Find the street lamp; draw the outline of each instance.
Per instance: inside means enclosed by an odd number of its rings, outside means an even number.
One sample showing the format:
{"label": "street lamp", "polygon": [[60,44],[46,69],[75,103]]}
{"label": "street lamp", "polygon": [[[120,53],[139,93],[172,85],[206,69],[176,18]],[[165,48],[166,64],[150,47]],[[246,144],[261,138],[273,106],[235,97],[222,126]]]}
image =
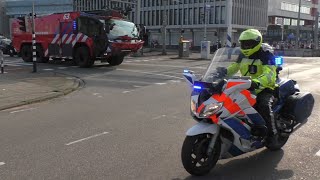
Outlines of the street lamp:
{"label": "street lamp", "polygon": [[296,38],[296,49],[300,48],[299,47],[300,35],[300,20],[301,6],[301,0],[299,0],[298,15],[297,28],[296,35],[297,33]]}
{"label": "street lamp", "polygon": [[163,0],[164,5],[163,16],[162,14],[163,18],[163,20],[162,24],[163,22],[162,33],[162,41],[163,39],[162,46],[162,55],[167,55],[166,48],[166,34],[167,18],[167,12],[166,14],[167,8],[167,2],[168,2],[167,0]]}

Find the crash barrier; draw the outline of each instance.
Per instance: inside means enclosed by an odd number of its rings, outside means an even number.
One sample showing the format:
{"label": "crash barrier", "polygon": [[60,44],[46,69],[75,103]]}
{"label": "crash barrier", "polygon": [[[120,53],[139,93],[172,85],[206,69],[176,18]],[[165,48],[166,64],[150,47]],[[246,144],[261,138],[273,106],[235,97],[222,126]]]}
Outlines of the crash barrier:
{"label": "crash barrier", "polygon": [[0,58],[1,70],[1,74],[5,73],[4,72],[4,60],[3,53],[0,49]]}
{"label": "crash barrier", "polygon": [[320,50],[312,49],[287,49],[283,50],[276,50],[273,52],[277,55],[282,56],[287,56],[304,57],[320,57]]}

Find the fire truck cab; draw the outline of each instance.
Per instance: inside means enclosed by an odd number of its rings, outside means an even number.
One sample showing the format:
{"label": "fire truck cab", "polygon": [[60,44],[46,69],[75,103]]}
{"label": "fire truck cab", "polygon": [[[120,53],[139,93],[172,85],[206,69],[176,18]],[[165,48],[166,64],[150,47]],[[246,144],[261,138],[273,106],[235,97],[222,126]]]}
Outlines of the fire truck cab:
{"label": "fire truck cab", "polygon": [[[64,13],[60,13],[43,16],[35,18],[36,49],[37,61],[42,62],[48,62],[49,59],[59,59],[72,60],[81,67],[91,67],[96,60],[107,61],[109,64],[114,66],[122,63],[125,56],[131,53],[137,52],[143,46],[143,41],[139,40],[139,35],[135,24],[124,19],[121,15],[113,11],[107,11],[109,12],[97,13],[76,12]],[[12,24],[12,32],[13,46],[25,62],[32,62],[32,27],[31,19],[26,16],[26,31],[22,31],[20,27],[21,25],[20,21],[17,18]]]}

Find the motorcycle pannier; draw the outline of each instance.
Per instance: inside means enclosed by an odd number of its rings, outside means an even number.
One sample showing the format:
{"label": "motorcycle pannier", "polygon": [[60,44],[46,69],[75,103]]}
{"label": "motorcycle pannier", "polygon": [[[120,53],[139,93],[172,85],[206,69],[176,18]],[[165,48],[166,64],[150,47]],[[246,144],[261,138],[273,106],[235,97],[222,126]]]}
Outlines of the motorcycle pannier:
{"label": "motorcycle pannier", "polygon": [[301,123],[303,122],[311,115],[314,104],[314,98],[311,93],[308,92],[304,93],[300,92],[296,92],[295,94],[288,96],[288,98],[286,100],[285,105],[283,108],[283,113],[285,113],[293,116],[294,118],[293,120],[299,123]]}

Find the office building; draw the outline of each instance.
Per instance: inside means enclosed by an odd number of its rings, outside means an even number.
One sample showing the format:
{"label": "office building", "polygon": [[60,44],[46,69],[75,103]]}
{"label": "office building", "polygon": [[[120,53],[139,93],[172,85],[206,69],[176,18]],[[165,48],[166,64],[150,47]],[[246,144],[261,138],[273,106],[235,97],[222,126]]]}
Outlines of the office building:
{"label": "office building", "polygon": [[[149,41],[155,40],[162,44],[161,30],[163,22],[163,13],[166,8],[167,26],[166,25],[167,33],[167,45],[177,45],[179,41],[181,29],[184,29],[183,37],[192,41],[194,46],[199,46],[201,41],[204,39],[204,13],[206,14],[207,26],[207,39],[213,42],[217,42],[219,39],[223,45],[226,41],[227,27],[226,20],[228,8],[227,3],[228,0],[205,0],[141,0],[141,4],[140,8],[136,8],[135,5],[127,3],[121,3],[120,0],[112,0],[107,1],[103,0],[94,0],[90,1],[86,0],[75,0],[75,6],[77,10],[95,10],[107,7],[111,8],[132,6],[133,11],[129,16],[130,20],[131,20],[138,24],[144,24],[150,33]],[[256,28],[263,31],[266,31],[268,20],[267,12],[268,8],[268,0],[233,0],[232,12],[233,14],[232,25],[233,29],[232,34],[233,42],[237,42],[239,36],[242,31],[247,28]],[[136,9],[140,9],[140,15],[137,19],[135,13]],[[134,2],[129,0],[121,0],[121,1]]]}
{"label": "office building", "polygon": [[[282,1],[276,0],[269,0],[268,16],[268,29],[265,35],[265,39],[271,43],[273,41],[285,41],[294,43],[296,39],[296,31],[298,23],[299,0],[286,0]],[[318,0],[301,0],[300,15],[300,41],[308,43],[312,41],[314,36],[314,28],[316,12],[318,11]],[[281,28],[283,24],[283,29]]]}

